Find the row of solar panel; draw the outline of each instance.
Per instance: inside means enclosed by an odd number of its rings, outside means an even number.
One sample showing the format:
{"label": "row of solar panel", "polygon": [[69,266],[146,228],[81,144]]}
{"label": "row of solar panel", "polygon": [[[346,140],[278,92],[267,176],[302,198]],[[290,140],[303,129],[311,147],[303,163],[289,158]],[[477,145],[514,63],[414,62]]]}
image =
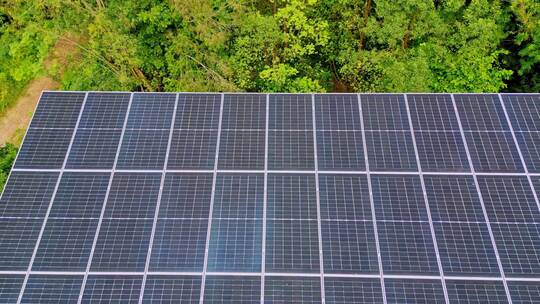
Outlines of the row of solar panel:
{"label": "row of solar panel", "polygon": [[[424,175],[428,204],[424,200],[420,177],[415,175],[371,175],[373,201],[384,272],[398,274],[439,274],[434,245],[438,246],[444,275],[462,275],[501,276],[480,199],[471,176],[448,175],[444,176]],[[145,268],[162,175],[158,173],[115,173],[105,207],[102,226],[97,228],[111,173],[65,172],[58,186],[32,268],[39,271],[85,271],[92,246],[96,242],[91,267],[92,271],[141,271]],[[320,212],[325,273],[378,273],[378,265],[374,227],[366,175],[339,175],[319,174]],[[267,184],[265,265],[268,272],[319,272],[320,267],[315,174],[269,174]],[[201,173],[166,173],[150,261],[150,271],[202,271],[203,266],[212,192],[213,175]],[[208,259],[208,271],[260,272],[262,261],[264,174],[219,173],[216,181]],[[506,276],[538,276],[540,269],[540,211],[526,176],[479,176],[478,180],[486,211]],[[0,270],[19,271],[27,269],[39,235],[59,174],[55,172],[13,172],[0,203]],[[436,245],[431,234],[427,206],[434,223]],[[540,177],[532,177],[536,189],[540,189]]]}
{"label": "row of solar panel", "polygon": [[[405,95],[382,95],[360,95],[360,104],[358,95],[314,95],[314,104],[311,95],[269,95],[268,109],[268,169],[314,170],[315,166],[314,150],[317,149],[318,170],[365,170],[363,138],[365,132],[370,171],[418,171],[413,144],[413,135],[416,141],[421,166],[424,171],[442,171],[463,172],[470,171],[458,120],[459,115],[475,170],[479,172],[524,172],[505,114],[506,109],[529,172],[540,172],[540,151],[536,147],[540,140],[540,95],[502,95],[505,109],[497,95],[454,95],[458,116],[450,95]],[[220,136],[218,168],[237,170],[265,169],[266,109],[266,94],[225,94],[222,108],[220,94],[180,94],[176,104],[176,94],[134,94],[132,103],[128,93],[89,93],[85,103],[85,93],[46,92],[42,97],[14,168],[61,168],[83,104],[85,104],[66,165],[70,169],[112,169],[118,146],[120,146],[117,169],[162,169],[165,161],[171,125],[173,126],[168,163],[168,169],[213,169],[217,143]],[[128,110],[126,129],[120,145],[125,117]],[[409,112],[414,130],[412,135],[408,117]],[[316,139],[313,135],[313,116],[315,120]],[[220,108],[223,112],[220,126]],[[360,108],[364,118],[362,123]]]}
{"label": "row of solar panel", "polygon": [[[101,276],[89,275],[82,296],[82,303],[139,303],[143,280],[141,276]],[[160,276],[150,275],[145,282],[143,297],[143,303],[199,303],[201,288],[201,276]],[[21,303],[75,303],[80,296],[83,276],[69,276],[31,275],[24,291]],[[261,298],[261,277],[220,276],[208,276],[205,281],[204,303],[259,303]],[[264,283],[264,303],[321,303],[321,292],[320,277],[280,277],[266,276]],[[383,303],[381,283],[379,279],[357,278],[336,278],[328,277],[324,279],[326,303]],[[424,280],[384,279],[386,303],[445,303],[441,280]],[[502,281],[480,281],[448,280],[445,282],[450,303],[508,303]],[[538,303],[540,299],[540,282],[521,282],[507,282],[513,303]],[[4,303],[15,303],[24,279],[24,275],[1,275],[0,280],[0,297]]]}

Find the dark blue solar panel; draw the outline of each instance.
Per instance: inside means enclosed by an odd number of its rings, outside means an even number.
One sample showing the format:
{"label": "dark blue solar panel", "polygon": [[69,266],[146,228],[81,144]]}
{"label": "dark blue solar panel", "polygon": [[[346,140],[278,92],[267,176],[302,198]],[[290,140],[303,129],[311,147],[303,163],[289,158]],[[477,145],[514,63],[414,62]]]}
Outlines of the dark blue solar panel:
{"label": "dark blue solar panel", "polygon": [[239,304],[248,303],[259,303],[261,295],[261,281],[260,277],[250,277],[228,276],[207,276],[205,281],[204,296],[204,303],[241,303]]}
{"label": "dark blue solar panel", "polygon": [[264,292],[265,302],[272,303],[321,303],[321,288],[320,279],[316,277],[265,277],[265,287]]}
{"label": "dark blue solar panel", "polygon": [[145,266],[153,220],[133,219],[104,219],[102,223],[92,261],[91,267],[92,271],[140,271],[144,270]]}
{"label": "dark blue solar panel", "polygon": [[196,218],[207,219],[209,214],[210,205],[212,190],[213,175],[201,173],[167,173],[165,178],[160,205],[159,218]]}
{"label": "dark blue solar panel", "polygon": [[247,272],[260,272],[261,268],[262,244],[262,220],[228,219],[213,219],[212,223],[208,257],[208,271],[224,271]]}
{"label": "dark blue solar panel", "polygon": [[213,214],[213,218],[239,218],[243,219],[262,218],[263,210],[264,182],[264,174],[219,174],[216,180],[216,184]]}
{"label": "dark blue solar panel", "polygon": [[425,222],[384,222],[378,221],[377,223],[382,263],[385,274],[439,274],[437,262],[429,224]]}
{"label": "dark blue solar panel", "polygon": [[90,128],[95,129],[122,129],[127,111],[128,106],[131,95],[130,93],[93,93],[89,92],[85,106],[83,110],[79,125],[79,129],[86,129]]}
{"label": "dark blue solar panel", "polygon": [[316,220],[267,220],[266,237],[266,254],[265,258],[266,264],[266,271],[271,272],[318,272],[320,268],[318,238],[318,229]]}
{"label": "dark blue solar panel", "polygon": [[245,129],[243,130],[255,129],[264,130],[266,123],[266,94],[226,94],[224,98],[222,125],[222,130],[233,129]]}
{"label": "dark blue solar panel", "polygon": [[269,130],[309,130],[313,131],[312,100],[311,95],[305,94],[279,94],[275,95],[270,95],[269,106]]}
{"label": "dark blue solar panel", "polygon": [[214,168],[218,130],[176,130],[175,128],[172,135],[168,161],[167,165],[168,169],[191,169],[208,170]]}
{"label": "dark blue solar panel", "polygon": [[509,303],[502,282],[498,281],[467,281],[447,280],[446,283],[450,303],[475,303],[479,304],[486,303]]}
{"label": "dark blue solar panel", "polygon": [[268,168],[272,170],[313,170],[315,166],[314,161],[314,148],[313,131],[279,131],[269,131],[268,138]]}
{"label": "dark blue solar panel", "polygon": [[361,303],[374,304],[382,304],[383,302],[381,283],[379,279],[349,278],[343,278],[327,277],[324,279],[325,291],[325,297],[326,303],[331,304]]}
{"label": "dark blue solar panel", "polygon": [[16,303],[24,280],[25,275],[6,274],[2,274],[0,277],[0,298],[7,303]]}
{"label": "dark blue solar panel", "polygon": [[32,255],[43,221],[42,219],[26,219],[0,218],[0,244],[3,244],[0,247],[0,270],[26,271]]}
{"label": "dark blue solar panel", "polygon": [[509,281],[511,282],[507,282],[512,301],[512,303],[529,304],[540,303],[540,282],[515,282]]}
{"label": "dark blue solar panel", "polygon": [[146,129],[142,130],[134,129],[129,129],[125,131],[119,156],[118,157],[117,168],[122,169],[162,169],[165,159],[169,138],[169,130],[160,130]]}
{"label": "dark blue solar panel", "polygon": [[116,276],[94,275],[90,275],[87,280],[83,295],[82,302],[86,304],[91,303],[138,303],[142,285],[142,276]]}
{"label": "dark blue solar panel", "polygon": [[387,303],[408,303],[412,304],[431,303],[440,303],[438,304],[446,303],[445,300],[441,281],[437,280],[422,280],[390,279],[385,279],[385,287]]}
{"label": "dark blue solar panel", "polygon": [[14,167],[19,168],[46,169],[59,169],[62,167],[67,150],[73,133],[73,129],[46,129],[30,128],[25,136],[24,143],[19,152]]}
{"label": "dark blue solar panel", "polygon": [[409,131],[367,131],[365,134],[366,138],[368,159],[369,159],[369,167],[371,171],[417,171],[417,166],[416,159],[412,137]]}
{"label": "dark blue solar panel", "polygon": [[134,93],[128,118],[127,127],[129,129],[170,129],[176,98],[176,94],[166,93]]}
{"label": "dark blue solar panel", "polygon": [[540,224],[492,224],[492,227],[498,250],[504,270],[506,276],[532,276],[537,277],[540,272]]}
{"label": "dark blue solar panel", "polygon": [[540,222],[540,212],[527,178],[523,176],[479,176],[478,180],[486,209],[490,222]]}
{"label": "dark blue solar panel", "polygon": [[66,165],[66,168],[73,169],[111,169],[113,166],[122,131],[121,129],[81,129],[79,128],[76,133],[74,141],[70,151]]}
{"label": "dark blue solar panel", "polygon": [[110,178],[110,173],[70,172],[64,172],[60,181],[49,216],[54,217],[85,218],[99,218],[104,202]]}
{"label": "dark blue solar panel", "polygon": [[479,196],[472,176],[445,176],[425,175],[424,179],[431,215],[433,221],[456,221],[483,222],[485,220]]}
{"label": "dark blue solar panel", "polygon": [[524,172],[516,145],[510,132],[466,132],[465,134],[474,168],[478,172]]}
{"label": "dark blue solar panel", "polygon": [[0,217],[44,217],[51,200],[52,195],[58,178],[58,173],[50,172],[13,172],[10,177],[0,201]]}
{"label": "dark blue solar panel", "polygon": [[315,97],[315,110],[317,130],[361,130],[361,120],[359,110],[358,96],[351,94],[317,94]]}
{"label": "dark blue solar panel", "polygon": [[153,218],[155,213],[161,180],[161,173],[120,173],[115,173],[111,185],[104,216],[108,218]]}
{"label": "dark blue solar panel", "polygon": [[32,129],[41,128],[74,128],[76,124],[83,101],[85,97],[84,93],[52,92],[43,92],[30,126]]}
{"label": "dark blue solar panel", "polygon": [[31,275],[29,278],[25,288],[21,303],[72,303],[77,302],[79,295],[83,279],[83,276],[70,276],[64,275],[60,276],[40,275]]}
{"label": "dark blue solar panel", "polygon": [[151,271],[203,271],[204,254],[206,242],[208,223],[208,219],[158,219],[154,238],[150,263],[149,267]]}
{"label": "dark blue solar panel", "polygon": [[540,173],[540,132],[515,132],[516,138],[524,159],[526,165],[529,172],[534,173]]}
{"label": "dark blue solar panel", "polygon": [[219,125],[219,120],[221,100],[221,94],[179,94],[179,98],[174,128],[177,129],[218,129]]}
{"label": "dark blue solar panel", "polygon": [[415,131],[426,130],[436,131],[459,131],[459,125],[455,114],[452,100],[450,94],[407,94],[407,98],[411,115],[411,118]]}
{"label": "dark blue solar panel", "polygon": [[493,248],[487,225],[483,223],[439,223],[435,222],[434,227],[440,256],[442,265],[445,275],[473,275],[496,276],[500,275],[494,249]]}
{"label": "dark blue solar panel", "polygon": [[231,131],[222,130],[221,134],[218,165],[219,169],[254,170],[260,170],[264,169],[265,157],[265,131],[261,130],[253,130]]}
{"label": "dark blue solar panel", "polygon": [[456,172],[460,172],[469,171],[469,166],[466,152],[460,132],[441,132],[419,131],[415,131],[416,145],[417,145],[420,162],[423,171],[433,171]]}
{"label": "dark blue solar panel", "polygon": [[362,137],[362,132],[358,131],[317,131],[317,146],[318,168],[320,170],[343,170],[347,171],[352,170],[356,170],[360,171],[365,170],[365,161]]}
{"label": "dark blue solar panel", "polygon": [[365,95],[360,95],[365,126],[366,130],[408,130],[410,129],[404,96],[400,94],[383,94]]}
{"label": "dark blue solar panel", "polygon": [[504,103],[513,128],[516,131],[528,131],[532,132],[536,131],[540,131],[540,96],[533,94],[501,94]]}
{"label": "dark blue solar panel", "polygon": [[325,273],[374,273],[379,271],[374,229],[372,222],[356,221],[322,221],[321,227],[322,233],[322,242],[324,262],[324,269]]}
{"label": "dark blue solar panel", "polygon": [[317,219],[317,211],[316,186],[315,176],[311,174],[269,174],[267,188],[267,217],[278,219]]}
{"label": "dark blue solar panel", "polygon": [[371,178],[372,183],[373,195],[377,220],[410,221],[428,221],[428,215],[419,177],[412,175],[373,175]]}
{"label": "dark blue solar panel", "polygon": [[32,268],[34,270],[43,271],[47,270],[54,271],[82,271],[86,270],[87,265],[98,222],[98,219],[59,219],[49,218],[46,224],[45,228]]}
{"label": "dark blue solar panel", "polygon": [[493,94],[456,94],[454,97],[462,124],[464,131],[498,131],[509,130],[501,103],[497,95]]}
{"label": "dark blue solar panel", "polygon": [[338,219],[351,220],[371,220],[372,218],[369,193],[366,175],[333,175],[319,174],[319,192],[321,215],[322,220]]}
{"label": "dark blue solar panel", "polygon": [[143,302],[146,303],[158,303],[162,304],[173,303],[187,303],[194,304],[199,303],[200,297],[200,292],[201,278],[194,276],[148,276],[145,284]]}

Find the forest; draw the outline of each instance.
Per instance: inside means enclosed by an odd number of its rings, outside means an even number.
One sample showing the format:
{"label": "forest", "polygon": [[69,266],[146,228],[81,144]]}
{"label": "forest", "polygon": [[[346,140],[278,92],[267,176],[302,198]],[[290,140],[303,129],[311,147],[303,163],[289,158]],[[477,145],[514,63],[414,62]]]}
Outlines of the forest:
{"label": "forest", "polygon": [[[0,116],[12,105],[28,83],[37,76],[46,74],[58,81],[62,90],[189,91],[314,92],[534,92],[540,91],[540,2],[533,0],[495,1],[491,0],[221,0],[0,0]],[[76,48],[66,61],[43,65],[54,46],[63,39]],[[2,151],[13,151],[10,146]]]}

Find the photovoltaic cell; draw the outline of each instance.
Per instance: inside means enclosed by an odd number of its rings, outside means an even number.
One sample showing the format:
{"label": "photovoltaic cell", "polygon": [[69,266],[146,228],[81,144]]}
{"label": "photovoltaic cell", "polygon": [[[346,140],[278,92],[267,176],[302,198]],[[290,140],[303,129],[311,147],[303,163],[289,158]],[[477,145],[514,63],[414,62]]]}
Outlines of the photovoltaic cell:
{"label": "photovoltaic cell", "polygon": [[266,271],[271,272],[318,272],[320,268],[318,238],[318,232],[317,221],[313,220],[269,220],[265,223],[267,224],[266,233]]}
{"label": "photovoltaic cell", "polygon": [[281,94],[277,95],[271,95],[269,102],[269,130],[309,130],[313,131],[312,110],[312,100],[311,95],[303,94]]}
{"label": "photovoltaic cell", "polygon": [[263,212],[264,180],[263,174],[218,174],[216,181],[216,185],[214,203],[213,218],[250,219],[257,218],[261,219]]}
{"label": "photovoltaic cell", "polygon": [[318,166],[319,170],[343,170],[347,171],[352,170],[365,170],[365,163],[363,147],[362,134],[360,131],[317,131],[317,148]]}
{"label": "photovoltaic cell", "polygon": [[269,131],[268,137],[268,167],[272,170],[303,170],[314,169],[314,150],[313,131],[299,131],[295,130],[291,131],[280,131]]}
{"label": "photovoltaic cell", "polygon": [[213,219],[212,223],[208,259],[208,271],[213,271],[256,272],[260,272],[261,266],[262,242],[262,220]]}
{"label": "photovoltaic cell", "polygon": [[10,177],[0,201],[0,217],[44,217],[49,206],[50,202],[58,177],[58,173],[52,172],[13,172]]}
{"label": "photovoltaic cell", "polygon": [[451,97],[449,94],[408,94],[407,98],[409,105],[413,126],[415,131],[459,131],[459,125],[455,114]]}
{"label": "photovoltaic cell", "polygon": [[434,223],[435,232],[438,244],[438,248],[443,268],[445,275],[462,275],[464,274],[481,276],[499,276],[499,271],[494,249],[492,245],[487,225],[483,223],[446,223]]}
{"label": "photovoltaic cell", "polygon": [[265,131],[261,130],[244,130],[236,131],[222,130],[221,135],[218,165],[219,169],[224,169],[251,170],[264,169],[265,141]]}
{"label": "photovoltaic cell", "polygon": [[27,219],[5,218],[0,218],[0,244],[3,244],[0,247],[0,270],[7,271],[26,271],[36,243],[41,227],[43,220],[41,219]]}
{"label": "photovoltaic cell", "polygon": [[197,276],[148,276],[145,286],[143,302],[146,303],[158,303],[162,304],[171,303],[190,303],[192,304],[199,303],[200,295],[201,278]]}
{"label": "photovoltaic cell", "polygon": [[361,131],[361,125],[358,100],[357,95],[351,94],[315,94],[315,110],[317,130],[352,130]]}
{"label": "photovoltaic cell", "polygon": [[325,290],[325,297],[326,303],[333,304],[360,303],[367,303],[380,304],[384,303],[380,279],[349,278],[326,277],[324,280]]}
{"label": "photovoltaic cell", "polygon": [[429,224],[425,222],[385,222],[377,221],[381,256],[384,272],[390,274],[433,274],[438,275],[439,272]]}
{"label": "photovoltaic cell", "polygon": [[140,271],[144,270],[150,240],[150,236],[152,228],[152,220],[134,219],[104,219],[102,223],[92,261],[91,271]]}
{"label": "photovoltaic cell", "polygon": [[146,129],[142,130],[136,129],[129,129],[125,131],[118,159],[117,168],[122,169],[156,169],[154,170],[162,169],[165,158],[169,137],[169,130],[161,130]]}
{"label": "photovoltaic cell", "polygon": [[60,276],[38,275],[31,275],[28,279],[21,302],[24,303],[72,303],[77,301],[80,291],[83,279],[83,276],[72,276],[64,275]]}
{"label": "photovoltaic cell", "polygon": [[354,221],[322,221],[322,241],[325,273],[374,273],[378,272],[378,264],[374,230],[372,222]]}
{"label": "photovoltaic cell", "polygon": [[317,208],[315,180],[315,176],[310,174],[268,174],[268,182],[267,217],[275,219],[317,219]]}
{"label": "photovoltaic cell", "polygon": [[129,93],[95,93],[89,92],[86,103],[82,113],[79,125],[79,129],[122,129],[124,122],[131,94]]}
{"label": "photovoltaic cell", "polygon": [[180,130],[174,129],[172,135],[168,161],[167,166],[168,169],[190,169],[209,170],[214,168],[216,144],[217,144],[218,130]]}
{"label": "photovoltaic cell", "polygon": [[60,183],[53,202],[49,217],[67,218],[99,218],[105,199],[111,173],[70,172],[64,172],[60,181]]}
{"label": "photovoltaic cell", "polygon": [[540,270],[540,228],[539,224],[492,224],[493,233],[504,270],[506,276],[518,276],[523,277],[532,276],[537,277]]}
{"label": "photovoltaic cell", "polygon": [[417,171],[417,166],[412,138],[410,131],[366,131],[367,152],[371,171]]}
{"label": "photovoltaic cell", "polygon": [[66,168],[71,169],[83,168],[84,169],[110,169],[113,165],[122,131],[121,129],[78,129],[67,160]]}
{"label": "photovoltaic cell", "polygon": [[260,277],[250,277],[228,276],[208,276],[205,281],[204,298],[204,303],[256,303],[260,302],[261,288],[261,281]]}
{"label": "photovoltaic cell", "polygon": [[134,93],[132,102],[128,118],[127,129],[164,129],[169,130],[173,114],[176,97],[176,94],[166,93]]}
{"label": "photovoltaic cell", "polygon": [[520,160],[519,155],[510,132],[466,132],[465,134],[474,167],[477,172],[523,172],[523,168]]}
{"label": "photovoltaic cell", "polygon": [[361,94],[360,96],[365,126],[366,130],[400,130],[404,131],[410,129],[408,119],[407,111],[404,96],[397,94],[387,94],[367,95]]}
{"label": "photovoltaic cell", "polygon": [[266,95],[262,94],[226,94],[224,98],[222,126],[222,130],[237,129],[242,129],[246,130],[253,129],[264,130],[266,122]]}
{"label": "photovoltaic cell", "polygon": [[538,303],[540,300],[540,284],[537,282],[508,282],[508,287],[510,292],[511,298],[513,303],[518,303],[529,304]]}
{"label": "photovoltaic cell", "polygon": [[469,171],[469,167],[466,152],[459,132],[441,132],[419,131],[415,131],[416,145],[417,145],[420,162],[423,171],[433,171],[460,172]]}
{"label": "photovoltaic cell", "polygon": [[270,303],[321,303],[320,279],[315,277],[307,277],[303,278],[293,277],[265,277],[265,287],[264,292],[266,301]]}
{"label": "photovoltaic cell", "polygon": [[204,256],[207,232],[208,220],[192,219],[158,219],[154,239],[149,269],[152,271],[203,271]]}
{"label": "photovoltaic cell", "polygon": [[23,283],[24,279],[24,275],[13,275],[9,274],[7,275],[0,275],[0,298],[8,303],[16,303],[20,292],[20,289]]}
{"label": "photovoltaic cell", "polygon": [[451,303],[508,303],[504,288],[502,282],[498,281],[460,281],[452,280],[454,281],[447,280],[446,284],[448,292],[448,296]]}
{"label": "photovoltaic cell", "polygon": [[540,211],[526,177],[522,176],[480,176],[478,181],[488,215],[491,222],[540,222]]}
{"label": "photovoltaic cell", "polygon": [[322,220],[371,220],[372,218],[369,193],[366,175],[335,175],[319,174],[319,186],[320,190],[319,195],[320,199],[321,217]]}
{"label": "photovoltaic cell", "polygon": [[212,174],[196,173],[166,173],[160,206],[159,218],[191,218],[208,219],[210,204],[212,193],[212,184],[213,178]]}
{"label": "photovoltaic cell", "polygon": [[481,222],[485,221],[479,196],[476,190],[474,179],[470,176],[447,176],[425,175],[424,179],[431,215],[433,221],[450,221]]}
{"label": "photovoltaic cell", "polygon": [[30,128],[25,136],[24,143],[19,152],[14,167],[24,169],[61,169],[73,132],[73,129],[48,129]]}
{"label": "photovoltaic cell", "polygon": [[58,129],[67,128],[74,128],[76,124],[83,101],[85,97],[85,93],[57,92],[43,92],[31,123],[30,127],[31,129],[44,128]]}
{"label": "photovoltaic cell", "polygon": [[161,174],[157,173],[124,173],[115,173],[111,184],[110,191],[106,205],[105,218],[153,218],[160,188]]}
{"label": "photovoltaic cell", "polygon": [[516,138],[519,146],[523,155],[524,160],[526,164],[528,171],[532,173],[540,173],[540,147],[540,132],[515,132]]}
{"label": "photovoltaic cell", "polygon": [[502,106],[496,94],[455,94],[454,97],[458,111],[464,131],[505,131],[510,129],[506,120]]}
{"label": "photovoltaic cell", "polygon": [[377,220],[398,221],[428,221],[428,216],[421,186],[421,182],[418,176],[410,175],[373,175],[371,178],[372,181],[373,195]]}
{"label": "photovoltaic cell", "polygon": [[174,127],[176,129],[204,130],[213,129],[218,129],[219,125],[219,119],[221,99],[221,94],[180,94],[179,98]]}
{"label": "photovoltaic cell", "polygon": [[441,282],[437,280],[417,280],[395,279],[385,279],[385,287],[387,303],[446,303]]}
{"label": "photovoltaic cell", "polygon": [[86,268],[98,222],[98,219],[59,219],[49,218],[46,224],[45,229],[38,248],[32,269],[39,271],[84,271]]}
{"label": "photovoltaic cell", "polygon": [[142,276],[122,276],[90,275],[87,280],[81,303],[138,303],[142,284]]}

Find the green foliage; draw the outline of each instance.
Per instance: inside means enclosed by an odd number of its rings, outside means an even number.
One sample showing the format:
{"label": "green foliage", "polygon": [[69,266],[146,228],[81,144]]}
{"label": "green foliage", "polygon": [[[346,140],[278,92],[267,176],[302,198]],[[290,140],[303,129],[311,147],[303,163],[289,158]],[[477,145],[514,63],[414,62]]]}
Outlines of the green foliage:
{"label": "green foliage", "polygon": [[16,156],[18,149],[13,145],[8,143],[0,148],[0,193],[4,186],[11,168]]}

